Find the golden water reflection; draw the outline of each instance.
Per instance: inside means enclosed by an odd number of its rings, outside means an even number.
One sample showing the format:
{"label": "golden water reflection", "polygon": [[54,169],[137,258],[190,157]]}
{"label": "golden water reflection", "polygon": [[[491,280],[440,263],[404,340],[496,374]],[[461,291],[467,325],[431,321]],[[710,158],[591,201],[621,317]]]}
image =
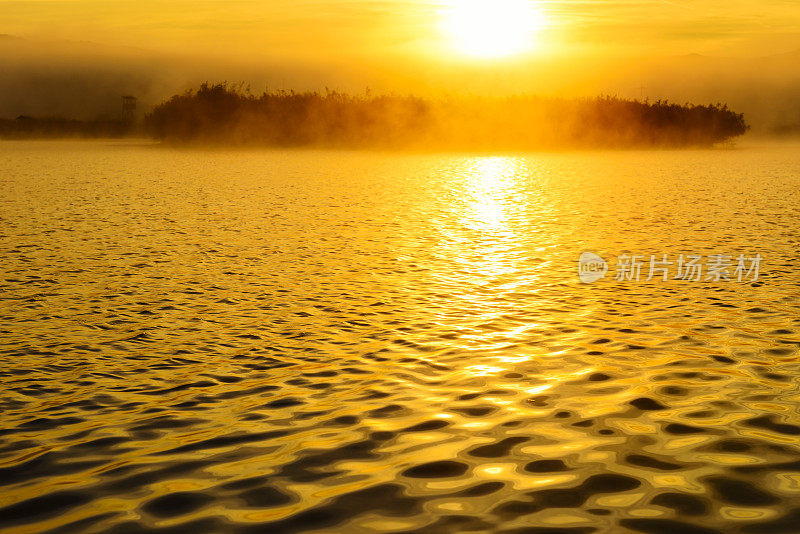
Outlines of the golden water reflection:
{"label": "golden water reflection", "polygon": [[[69,143],[17,146],[0,160],[8,191],[1,199],[0,274],[4,368],[0,372],[0,527],[22,532],[77,529],[76,520],[90,531],[141,531],[160,528],[217,532],[499,531],[538,525],[604,531],[784,532],[796,525],[800,423],[797,413],[800,335],[795,234],[800,194],[796,186],[800,151],[727,151],[537,154],[507,156],[425,155],[290,151],[213,153]],[[589,287],[576,280],[574,261],[582,251],[680,252],[700,246],[720,252],[761,253],[768,263],[762,284],[626,284],[605,280]]]}

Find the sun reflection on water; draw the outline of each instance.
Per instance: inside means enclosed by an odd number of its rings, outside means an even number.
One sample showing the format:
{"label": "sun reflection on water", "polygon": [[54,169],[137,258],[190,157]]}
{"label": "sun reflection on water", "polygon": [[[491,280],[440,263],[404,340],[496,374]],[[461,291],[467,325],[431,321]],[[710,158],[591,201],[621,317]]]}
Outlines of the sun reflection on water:
{"label": "sun reflection on water", "polygon": [[510,157],[476,157],[469,164],[465,172],[468,182],[467,190],[469,206],[464,213],[463,223],[470,228],[481,231],[508,231],[507,217],[508,205],[512,199],[508,193],[514,189],[515,182],[521,170],[519,162]]}
{"label": "sun reflection on water", "polygon": [[[756,171],[745,173],[724,163],[713,196],[687,187],[666,191],[662,175],[624,173],[628,166],[659,165],[683,186],[695,178],[684,158],[712,161],[749,156],[732,152],[688,155],[548,154],[504,157],[337,154],[236,153],[224,181],[207,173],[227,156],[103,150],[25,149],[9,158],[21,170],[38,161],[3,208],[18,224],[5,235],[3,289],[19,317],[5,325],[7,368],[2,374],[4,498],[0,524],[23,531],[96,530],[298,531],[301,524],[331,531],[495,531],[519,526],[594,523],[616,532],[620,521],[662,514],[658,521],[701,522],[719,532],[742,531],[742,521],[789,518],[798,494],[797,327],[792,211],[798,203],[795,183]],[[619,239],[633,250],[690,245],[701,238],[727,250],[769,241],[774,266],[762,287],[697,284],[579,284],[572,263],[593,234],[593,244],[611,250]],[[727,225],[698,227],[706,213],[723,213],[744,187],[764,187],[770,192],[748,199],[755,214],[737,239]],[[103,173],[96,161],[128,162],[147,176],[161,176],[178,161],[187,167],[164,180],[131,181],[125,173]],[[132,194],[160,200],[115,220]],[[662,504],[687,502],[707,512],[683,517]],[[92,238],[66,227],[64,220],[95,227]],[[664,223],[639,216],[642,207],[664,214]],[[30,218],[30,202],[55,208]],[[85,195],[85,177],[106,196]],[[274,162],[275,172],[265,178],[264,161]],[[751,522],[754,532],[780,529]],[[659,532],[662,522],[641,526]]]}

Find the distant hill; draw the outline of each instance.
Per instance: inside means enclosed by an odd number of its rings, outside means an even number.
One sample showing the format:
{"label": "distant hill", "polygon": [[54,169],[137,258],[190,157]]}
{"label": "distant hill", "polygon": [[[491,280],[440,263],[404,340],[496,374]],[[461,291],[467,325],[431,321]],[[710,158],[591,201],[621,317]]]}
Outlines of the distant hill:
{"label": "distant hill", "polygon": [[336,80],[335,76],[327,77],[328,73],[282,63],[251,63],[248,59],[224,61],[186,54],[182,55],[159,52],[135,47],[108,46],[99,43],[67,41],[45,42],[5,35],[0,42],[0,118],[12,119],[20,115],[43,117],[59,116],[85,120],[106,120],[120,118],[122,94],[137,96],[140,115],[171,94],[196,86],[207,78],[210,70],[216,78],[248,80],[261,87],[278,85],[285,80],[305,80],[306,87],[313,80]]}
{"label": "distant hill", "polygon": [[659,62],[658,66],[645,69],[641,76],[641,83],[648,88],[648,95],[652,98],[669,98],[676,101],[725,102],[745,115],[752,124],[754,132],[760,134],[800,132],[800,49],[786,53],[757,57],[715,57],[693,54],[669,59]]}

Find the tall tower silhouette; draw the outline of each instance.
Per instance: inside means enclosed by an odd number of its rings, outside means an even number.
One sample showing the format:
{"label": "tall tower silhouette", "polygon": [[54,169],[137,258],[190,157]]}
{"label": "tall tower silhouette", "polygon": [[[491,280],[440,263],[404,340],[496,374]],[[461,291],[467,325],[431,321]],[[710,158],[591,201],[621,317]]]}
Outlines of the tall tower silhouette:
{"label": "tall tower silhouette", "polygon": [[135,119],[135,114],[137,105],[137,101],[136,97],[128,95],[124,95],[122,98],[122,121],[126,124],[132,124]]}

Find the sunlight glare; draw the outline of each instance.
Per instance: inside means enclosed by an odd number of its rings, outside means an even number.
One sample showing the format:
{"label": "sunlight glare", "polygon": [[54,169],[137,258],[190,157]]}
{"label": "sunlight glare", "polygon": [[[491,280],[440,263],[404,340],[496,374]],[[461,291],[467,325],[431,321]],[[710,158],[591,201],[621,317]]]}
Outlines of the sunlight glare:
{"label": "sunlight glare", "polygon": [[527,51],[533,48],[536,35],[544,26],[545,21],[541,11],[537,9],[536,2],[529,0],[450,0],[447,8],[442,11],[442,30],[452,41],[453,45],[460,53],[476,57],[488,58],[509,56]]}
{"label": "sunlight glare", "polygon": [[511,185],[517,170],[515,161],[511,158],[497,156],[476,158],[472,164],[469,174],[472,178],[472,199],[469,212],[471,219],[467,226],[477,230],[503,230],[506,217],[507,190]]}

